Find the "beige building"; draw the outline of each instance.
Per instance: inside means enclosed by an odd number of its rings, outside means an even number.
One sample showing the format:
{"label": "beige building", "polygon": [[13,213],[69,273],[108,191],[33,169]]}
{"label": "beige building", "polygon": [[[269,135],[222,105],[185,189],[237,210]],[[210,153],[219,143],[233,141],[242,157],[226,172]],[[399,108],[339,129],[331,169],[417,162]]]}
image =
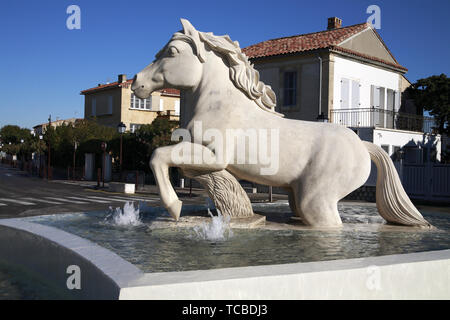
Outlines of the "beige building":
{"label": "beige building", "polygon": [[[83,119],[75,118],[68,118],[70,119],[58,120],[52,121],[50,122],[51,126],[55,128],[59,126],[64,125],[74,124],[78,121]],[[47,126],[48,128],[49,122],[47,122],[34,126],[33,129],[35,134],[38,135],[45,133]]]}
{"label": "beige building", "polygon": [[158,116],[168,118],[173,121],[179,121],[180,107],[180,94],[179,90],[173,89],[164,89],[154,92],[148,99],[140,99],[135,96],[131,90],[132,80],[127,80],[126,75],[122,74],[118,76],[118,81],[113,83],[101,84],[95,87],[81,91],[81,94],[85,96],[85,119],[94,119],[100,124],[116,128],[121,121],[126,125],[126,129],[132,132],[144,124],[151,124]]}

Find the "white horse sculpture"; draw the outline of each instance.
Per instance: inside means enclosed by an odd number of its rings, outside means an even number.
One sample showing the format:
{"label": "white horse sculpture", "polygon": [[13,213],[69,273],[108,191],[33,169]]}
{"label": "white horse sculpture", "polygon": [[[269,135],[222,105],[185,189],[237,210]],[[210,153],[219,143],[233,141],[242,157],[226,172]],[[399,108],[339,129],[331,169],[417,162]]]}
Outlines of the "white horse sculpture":
{"label": "white horse sculpture", "polygon": [[[250,63],[237,42],[232,42],[228,36],[216,36],[211,33],[198,32],[187,20],[181,19],[183,30],[174,34],[168,43],[156,56],[156,60],[136,75],[131,88],[139,98],[147,98],[153,91],[168,87],[181,89],[184,108],[181,112],[193,141],[184,141],[177,144],[156,149],[151,159],[150,164],[159,187],[162,202],[172,216],[178,221],[182,205],[170,183],[168,167],[178,167],[191,176],[206,178],[211,182],[218,176],[233,180],[233,176],[260,184],[282,187],[289,191],[289,201],[292,211],[308,226],[338,226],[342,224],[337,208],[338,201],[362,185],[367,179],[371,170],[370,160],[374,161],[378,170],[376,193],[377,205],[380,215],[390,223],[411,226],[430,226],[411,202],[404,190],[391,159],[381,148],[371,143],[363,141],[350,129],[334,124],[285,119],[274,111],[275,95],[270,87],[259,81],[259,74]],[[239,162],[239,152],[230,152],[224,157],[218,157],[218,146],[194,129],[199,123],[204,130],[211,130],[227,138],[227,129],[242,130],[247,133],[258,129],[276,130],[278,137],[278,150],[271,150],[279,153],[279,167],[276,174],[261,174],[267,164],[260,161],[251,164]],[[244,157],[258,159],[255,148],[247,145]],[[184,163],[174,160],[173,155],[181,151],[184,156],[192,160]],[[223,143],[237,150],[234,141],[224,138]],[[214,188],[210,186],[210,193],[218,193]],[[237,199],[243,192],[237,191]],[[250,202],[245,200],[244,207]]]}

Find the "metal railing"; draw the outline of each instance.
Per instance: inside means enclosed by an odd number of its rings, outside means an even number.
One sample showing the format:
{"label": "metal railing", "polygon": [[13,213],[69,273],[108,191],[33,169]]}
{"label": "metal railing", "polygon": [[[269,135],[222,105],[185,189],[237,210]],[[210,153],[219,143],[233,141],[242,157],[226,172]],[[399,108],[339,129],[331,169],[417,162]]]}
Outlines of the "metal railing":
{"label": "metal railing", "polygon": [[411,131],[429,133],[434,133],[435,122],[433,118],[411,114],[403,113],[373,107],[371,108],[345,109],[332,109],[330,113],[330,118],[331,122],[349,127],[377,127]]}

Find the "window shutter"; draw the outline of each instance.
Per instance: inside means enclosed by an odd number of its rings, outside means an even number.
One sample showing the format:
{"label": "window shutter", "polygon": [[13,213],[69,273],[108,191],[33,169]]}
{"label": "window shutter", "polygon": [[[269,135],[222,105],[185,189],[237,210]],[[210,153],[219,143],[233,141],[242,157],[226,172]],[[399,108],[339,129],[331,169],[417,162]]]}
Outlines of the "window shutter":
{"label": "window shutter", "polygon": [[371,107],[380,107],[380,88],[376,86],[372,85],[371,88]]}
{"label": "window shutter", "polygon": [[360,104],[360,85],[358,81],[352,81],[352,103],[351,107],[354,108],[359,108]]}
{"label": "window shutter", "polygon": [[341,81],[341,107],[342,109],[346,109],[349,108],[349,80],[344,78],[342,78]]}
{"label": "window shutter", "polygon": [[374,85],[371,85],[370,90],[370,107],[374,107],[375,106],[375,102],[376,88]]}
{"label": "window shutter", "polygon": [[132,92],[130,102],[130,108],[134,108],[135,104],[135,96]]}
{"label": "window shutter", "polygon": [[159,111],[163,111],[164,109],[164,100],[161,98],[160,97]]}
{"label": "window shutter", "polygon": [[113,112],[113,96],[108,96],[108,114],[112,114]]}
{"label": "window shutter", "polygon": [[91,114],[92,116],[96,116],[96,99],[97,98],[93,97],[91,103]]}
{"label": "window shutter", "polygon": [[180,114],[180,101],[178,100],[176,101],[175,102],[175,115],[179,116]]}

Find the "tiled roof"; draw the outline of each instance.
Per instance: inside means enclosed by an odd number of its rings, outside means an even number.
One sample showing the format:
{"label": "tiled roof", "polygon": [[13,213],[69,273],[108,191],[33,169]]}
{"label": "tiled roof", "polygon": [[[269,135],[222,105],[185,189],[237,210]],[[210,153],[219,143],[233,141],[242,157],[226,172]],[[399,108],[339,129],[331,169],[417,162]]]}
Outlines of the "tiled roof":
{"label": "tiled roof", "polygon": [[[369,23],[362,23],[360,24],[312,33],[298,35],[264,41],[247,47],[241,50],[251,59],[296,53],[297,53],[320,49],[333,48],[338,51],[350,53],[349,50],[353,55],[376,61],[402,69],[408,70],[397,63],[393,63],[370,56],[354,51],[343,48],[338,46],[340,43],[354,35],[366,29],[371,27]],[[384,44],[380,36],[375,32],[377,36],[383,44]],[[393,60],[397,62],[391,53]]]}
{"label": "tiled roof", "polygon": [[[81,94],[86,94],[101,90],[125,86],[127,87],[131,85],[134,79],[130,79],[125,82],[119,84],[119,82],[115,82],[107,84],[103,84],[99,85],[96,87],[91,88],[81,91]],[[167,89],[162,89],[157,91],[162,93],[161,94],[173,95],[178,96],[180,95],[180,91],[177,89],[169,88],[165,88]]]}
{"label": "tiled roof", "polygon": [[356,34],[370,26],[367,23],[364,23],[356,25],[318,32],[287,37],[264,41],[250,46],[243,49],[244,53],[250,58],[254,58],[285,54],[306,51],[323,48],[326,48],[332,45],[336,45],[340,43],[351,36]]}
{"label": "tiled roof", "polygon": [[178,96],[180,95],[180,91],[177,89],[170,88],[166,88],[158,91],[161,92],[162,95],[171,95]]}

